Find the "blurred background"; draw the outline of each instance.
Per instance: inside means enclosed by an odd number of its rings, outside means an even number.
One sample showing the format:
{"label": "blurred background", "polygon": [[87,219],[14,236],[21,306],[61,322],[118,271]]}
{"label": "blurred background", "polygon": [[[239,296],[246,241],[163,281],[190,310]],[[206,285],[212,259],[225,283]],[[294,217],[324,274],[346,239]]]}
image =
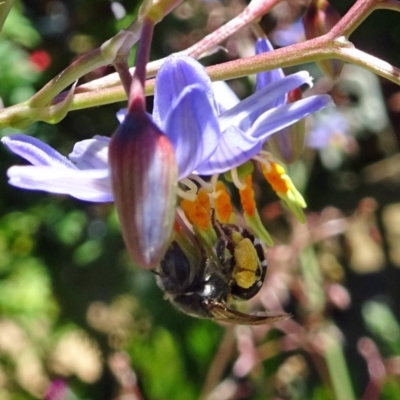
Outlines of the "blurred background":
{"label": "blurred background", "polygon": [[[12,165],[25,163],[1,146],[0,152],[0,399],[37,399],[64,400],[81,399],[322,399],[400,399],[400,87],[355,66],[345,66],[337,78],[327,78],[315,64],[305,65],[315,78],[314,92],[329,92],[338,106],[307,121],[307,146],[301,158],[288,167],[290,175],[304,195],[308,204],[306,225],[299,225],[283,207],[265,181],[256,182],[257,201],[264,223],[276,242],[268,251],[269,271],[262,292],[249,302],[248,308],[293,313],[292,320],[265,327],[223,326],[208,320],[196,320],[173,309],[156,285],[153,274],[134,266],[125,251],[113,204],[90,204],[63,196],[20,190],[7,185],[6,170]],[[139,5],[132,1],[86,0],[16,0],[0,35],[0,101],[6,107],[27,99],[79,56],[98,46],[132,21]],[[152,49],[153,60],[188,47],[239,13],[247,5],[240,0],[222,1],[187,0],[157,26]],[[117,126],[116,113],[123,103],[72,112],[56,126],[37,122],[24,131],[47,142],[63,154],[69,154],[75,142],[97,135],[110,136]],[[382,10],[371,15],[351,37],[357,47],[400,67],[400,14]],[[277,48],[305,39],[300,21],[308,1],[282,1],[260,24]],[[226,48],[202,59],[206,65],[254,54],[254,32],[248,27],[221,44]],[[254,90],[254,76],[228,82],[242,99]],[[81,79],[80,84],[113,72],[112,67],[100,68]],[[343,15],[354,1],[330,1],[337,13]],[[4,136],[17,131],[12,128],[0,131]]]}

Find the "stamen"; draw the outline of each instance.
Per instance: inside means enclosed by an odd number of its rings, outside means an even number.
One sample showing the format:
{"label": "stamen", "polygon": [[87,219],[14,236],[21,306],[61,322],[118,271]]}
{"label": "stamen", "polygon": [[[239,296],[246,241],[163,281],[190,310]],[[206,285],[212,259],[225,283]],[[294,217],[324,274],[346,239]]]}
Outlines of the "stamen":
{"label": "stamen", "polygon": [[[213,186],[212,182],[207,182],[197,175],[193,174],[192,173],[189,177],[190,180],[196,181],[197,182],[210,193],[211,193],[213,189]],[[184,180],[188,180],[188,179],[184,179]],[[217,175],[216,175],[217,177],[219,176]]]}
{"label": "stamen", "polygon": [[267,245],[272,245],[273,241],[271,237],[264,227],[261,221],[256,205],[254,198],[254,192],[252,188],[252,180],[251,175],[247,175],[245,179],[246,185],[244,189],[239,191],[242,207],[244,211],[244,217],[247,224],[254,232],[258,237],[264,240]]}
{"label": "stamen", "polygon": [[223,223],[233,223],[235,215],[234,214],[230,196],[227,190],[225,185],[222,181],[218,181],[215,186],[213,195],[215,208],[218,220]]}
{"label": "stamen", "polygon": [[178,187],[177,191],[177,195],[183,199],[194,202],[196,200],[197,196],[197,194],[189,191],[185,191],[182,189]]}
{"label": "stamen", "polygon": [[245,189],[246,185],[240,179],[238,175],[237,169],[235,168],[234,168],[230,171],[231,173],[232,180],[236,187],[240,190],[241,190]]}
{"label": "stamen", "polygon": [[185,178],[181,180],[180,183],[186,186],[189,190],[187,192],[196,194],[198,189],[198,188],[194,182],[192,182],[192,180]]}
{"label": "stamen", "polygon": [[258,162],[265,167],[265,168],[269,173],[272,169],[271,168],[270,162],[265,158],[260,155],[256,155],[251,158]]}
{"label": "stamen", "polygon": [[220,174],[215,174],[211,176],[211,178],[210,182],[213,188],[214,191],[217,184],[219,175]]}
{"label": "stamen", "polygon": [[254,192],[252,188],[252,180],[251,175],[248,175],[245,179],[246,184],[245,184],[243,188],[239,191],[241,203],[245,214],[246,214],[250,217],[251,217],[255,214],[256,208],[256,204],[254,198]]}
{"label": "stamen", "polygon": [[200,188],[198,193],[197,200],[201,206],[202,206],[210,213],[211,206],[210,199],[208,192],[205,188]]}
{"label": "stamen", "polygon": [[180,204],[187,218],[192,225],[204,231],[209,230],[211,226],[210,214],[208,209],[201,204],[197,197],[194,201],[191,201],[186,199],[182,199]]}
{"label": "stamen", "polygon": [[271,162],[269,170],[266,169],[264,164],[262,162],[261,167],[262,171],[265,177],[272,187],[275,192],[279,194],[286,194],[290,189],[290,185],[287,179],[286,171],[285,171],[284,167],[279,164]]}

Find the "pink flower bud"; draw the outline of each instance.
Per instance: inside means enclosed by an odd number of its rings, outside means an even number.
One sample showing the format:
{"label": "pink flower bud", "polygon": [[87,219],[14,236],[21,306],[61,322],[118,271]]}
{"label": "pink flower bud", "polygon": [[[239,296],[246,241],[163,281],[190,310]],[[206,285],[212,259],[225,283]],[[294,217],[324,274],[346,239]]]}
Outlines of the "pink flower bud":
{"label": "pink flower bud", "polygon": [[[303,17],[304,26],[306,39],[311,39],[325,34],[341,19],[340,15],[330,4],[327,0],[313,0],[307,9]],[[344,64],[342,61],[332,59],[330,60],[321,60],[317,62],[323,73],[329,77],[334,78],[339,76]]]}
{"label": "pink flower bud", "polygon": [[170,242],[175,214],[177,182],[177,168],[174,151],[171,142],[143,110],[133,110],[127,114],[124,120],[112,137],[109,148],[109,157],[113,194],[123,236],[128,250],[133,260],[143,268],[154,268],[162,258]]}

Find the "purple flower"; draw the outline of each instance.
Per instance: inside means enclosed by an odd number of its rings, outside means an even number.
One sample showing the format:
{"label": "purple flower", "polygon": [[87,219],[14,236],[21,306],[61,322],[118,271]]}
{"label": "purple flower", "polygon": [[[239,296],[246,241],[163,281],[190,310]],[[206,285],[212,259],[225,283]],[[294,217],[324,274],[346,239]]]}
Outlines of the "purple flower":
{"label": "purple flower", "polygon": [[[285,77],[281,70],[269,71],[258,75],[256,92],[241,102],[223,83],[212,83],[203,66],[192,58],[180,55],[171,55],[165,62],[157,74],[155,89],[153,120],[169,138],[173,145],[178,166],[179,181],[193,173],[201,175],[210,175],[224,172],[239,166],[258,154],[266,140],[273,134],[330,104],[332,99],[326,95],[313,96],[286,105],[286,93],[304,84],[311,84],[311,76],[304,71]],[[67,159],[46,144],[29,136],[20,134],[2,138],[2,142],[12,151],[30,162],[33,166],[15,166],[8,169],[9,183],[21,188],[68,194],[79,199],[97,202],[113,201],[113,197],[109,178],[108,151],[109,138],[97,136],[77,143]],[[268,41],[258,41],[259,51],[268,51],[271,47]],[[124,118],[121,112],[118,118]]]}

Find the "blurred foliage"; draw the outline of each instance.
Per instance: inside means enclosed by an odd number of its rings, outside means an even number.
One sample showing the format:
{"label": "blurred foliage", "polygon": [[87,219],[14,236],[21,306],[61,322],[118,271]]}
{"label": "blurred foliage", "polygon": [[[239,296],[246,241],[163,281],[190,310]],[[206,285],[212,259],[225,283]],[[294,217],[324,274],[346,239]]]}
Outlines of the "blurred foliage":
{"label": "blurred foliage", "polygon": [[[210,392],[220,385],[210,398],[255,399],[305,399],[328,400],[335,398],[320,356],[316,351],[284,343],[283,334],[277,331],[227,329],[209,321],[200,321],[179,313],[163,299],[152,274],[132,265],[124,248],[112,204],[89,204],[65,197],[18,190],[7,185],[5,171],[10,165],[22,162],[1,147],[0,152],[0,305],[0,398],[15,400],[42,398],[47,390],[49,399],[109,399],[131,394],[136,381],[145,399],[198,399],[205,389]],[[400,123],[399,112],[386,107],[392,125],[384,133],[362,130],[355,138],[359,151],[339,154],[342,161],[334,168],[327,168],[322,154],[313,153],[306,163],[292,167],[304,186],[312,218],[322,224],[330,220],[329,213],[336,207],[332,222],[341,218],[354,228],[354,236],[342,231],[333,239],[319,239],[313,254],[305,254],[324,279],[319,288],[328,299],[330,290],[339,290],[334,297],[317,307],[322,308],[325,320],[316,322],[299,295],[300,287],[317,278],[313,273],[304,280],[298,277],[308,262],[291,272],[287,289],[292,291],[284,308],[306,327],[335,324],[340,331],[351,382],[359,399],[370,381],[366,356],[361,356],[356,344],[364,336],[372,337],[382,354],[386,375],[382,378],[380,399],[399,399],[400,305],[400,269],[390,256],[391,244],[385,235],[394,227],[381,222],[384,207],[399,202],[399,181],[395,175],[369,181],[365,179],[368,168],[379,162],[396,163]],[[5,107],[27,99],[77,57],[99,45],[131,21],[139,5],[126,0],[117,3],[109,1],[26,0],[15,2],[0,35],[0,95]],[[26,132],[44,140],[64,154],[68,154],[76,141],[98,135],[110,136],[117,124],[115,113],[123,104],[70,113],[58,126],[36,123]],[[156,28],[153,59],[187,47],[208,32],[207,4],[191,1],[187,7],[168,17]],[[399,14],[382,12],[370,17],[353,37],[358,46],[399,66]],[[287,249],[295,238],[304,238],[279,211],[268,223],[281,249]],[[237,358],[245,353],[238,338],[250,333],[254,334],[254,342],[260,355],[250,372],[239,374]],[[365,264],[354,261],[354,253],[372,250],[374,243],[383,256],[383,263],[373,271],[365,271]],[[260,183],[259,200],[264,215],[273,215],[277,202],[270,190]],[[207,58],[206,63],[224,61],[241,53],[228,41],[229,55],[219,53]],[[241,96],[248,92],[252,82],[243,78],[231,84]],[[378,204],[369,215],[364,211],[362,200],[367,197],[377,198]],[[94,71],[82,80],[90,80],[113,72],[110,66]],[[238,1],[225,5],[227,20],[237,14]],[[400,92],[398,87],[382,81],[385,97]],[[342,14],[352,2],[331,1]],[[338,305],[348,291],[351,301],[346,307]],[[271,17],[266,26],[272,31],[277,22]],[[119,20],[114,8],[127,11]],[[212,3],[219,12],[223,4]],[[1,135],[14,132],[5,128]],[[240,42],[239,34],[231,40]]]}

